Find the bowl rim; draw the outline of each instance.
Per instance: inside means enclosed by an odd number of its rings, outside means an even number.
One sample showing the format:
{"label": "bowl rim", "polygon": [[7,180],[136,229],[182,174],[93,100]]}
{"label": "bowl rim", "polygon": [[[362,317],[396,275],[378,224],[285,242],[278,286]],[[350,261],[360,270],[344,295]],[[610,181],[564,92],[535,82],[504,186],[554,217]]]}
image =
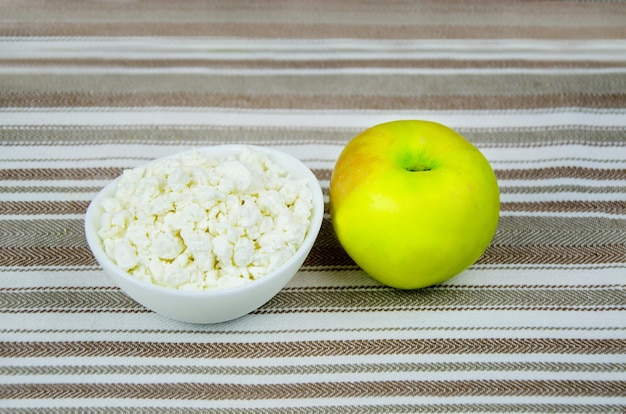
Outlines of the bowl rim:
{"label": "bowl rim", "polygon": [[182,297],[199,298],[222,297],[228,295],[232,295],[253,289],[257,289],[263,285],[268,284],[286,269],[299,259],[305,249],[310,250],[319,234],[323,220],[324,212],[324,199],[320,183],[309,167],[297,158],[285,152],[263,146],[243,144],[219,144],[217,145],[194,148],[154,159],[136,167],[143,167],[162,160],[177,158],[182,155],[194,151],[210,153],[215,150],[221,151],[219,155],[230,155],[247,148],[259,151],[271,156],[271,160],[292,174],[291,170],[286,168],[277,158],[286,159],[298,166],[312,191],[312,214],[307,234],[296,252],[284,263],[279,267],[261,278],[245,284],[231,287],[202,290],[179,290],[159,285],[137,278],[119,268],[104,251],[101,239],[97,233],[99,228],[97,223],[100,213],[99,209],[102,201],[113,193],[122,176],[117,177],[102,188],[89,204],[84,217],[85,234],[89,248],[100,266],[107,273],[111,271],[116,274],[109,276],[114,279],[119,277],[139,288],[153,290],[158,293]]}

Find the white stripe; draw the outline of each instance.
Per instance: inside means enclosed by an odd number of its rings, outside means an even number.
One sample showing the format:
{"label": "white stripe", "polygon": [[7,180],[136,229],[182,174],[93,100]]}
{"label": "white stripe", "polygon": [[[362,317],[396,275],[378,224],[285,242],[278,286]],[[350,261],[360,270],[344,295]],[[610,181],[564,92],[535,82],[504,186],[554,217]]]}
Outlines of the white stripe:
{"label": "white stripe", "polygon": [[600,201],[605,202],[611,202],[626,203],[626,193],[588,193],[566,192],[562,192],[558,193],[533,193],[530,199],[528,194],[520,193],[501,193],[501,202],[505,203],[510,202],[536,202],[579,201],[596,202]]}
{"label": "white stripe", "polygon": [[617,219],[622,219],[626,218],[626,214],[619,214],[596,212],[538,212],[516,211],[505,211],[500,213],[502,217],[503,216],[520,216],[543,217],[552,217],[573,218],[596,217],[600,218]]}
{"label": "white stripe", "polygon": [[[6,341],[148,341],[167,341],[191,343],[272,342],[279,336],[281,341],[383,340],[393,334],[393,339],[480,338],[500,338],[504,337],[535,338],[557,337],[562,338],[598,338],[600,328],[620,328],[616,329],[602,329],[602,338],[622,338],[626,327],[622,310],[605,310],[599,307],[590,311],[534,310],[443,310],[395,311],[384,312],[368,311],[328,313],[250,314],[225,326],[215,325],[197,325],[195,335],[188,331],[190,326],[173,321],[150,312],[141,314],[109,313],[99,319],[97,331],[93,324],[94,315],[86,313],[47,313],[3,314],[2,338]],[[149,330],[143,334],[133,330]],[[24,327],[35,332],[22,331]],[[570,329],[548,329],[555,327]],[[62,330],[55,334],[54,329]]]}
{"label": "white stripe", "polygon": [[[365,340],[383,340],[392,337],[396,340],[459,339],[471,339],[512,337],[541,339],[546,337],[555,338],[578,339],[596,339],[600,336],[604,339],[622,339],[626,331],[626,327],[611,327],[616,329],[544,329],[540,327],[525,327],[519,330],[502,327],[491,330],[466,330],[464,325],[459,325],[458,329],[452,330],[444,330],[436,327],[431,330],[411,331],[403,331],[390,328],[384,331],[376,333],[335,331],[331,332],[283,332],[279,333],[281,341],[323,341],[344,340],[348,341]],[[132,336],[133,341],[160,342],[166,341],[190,343],[203,343],[210,340],[214,342],[222,342],[209,333],[205,333],[202,339],[190,336],[189,332],[181,333],[155,332],[151,333],[119,332],[103,329],[99,334],[85,331],[63,332],[2,332],[3,341],[14,341],[18,342],[27,341],[41,342],[54,341],[127,341]],[[220,335],[230,342],[250,341],[271,342],[276,338],[277,333],[269,334],[252,333],[247,335]],[[537,317],[550,318],[555,313],[546,311],[542,314],[534,313]],[[392,317],[416,317],[417,312],[410,315],[407,311],[406,315],[388,314]],[[479,317],[490,318],[494,312],[483,311]],[[608,312],[599,308],[594,310],[603,316]],[[447,313],[448,318],[457,318],[451,313]],[[558,311],[560,316],[564,311]],[[515,311],[520,313],[528,311]]]}
{"label": "white stripe", "polygon": [[[28,201],[50,201],[55,202],[60,201],[64,202],[73,201],[89,201],[93,199],[96,193],[94,192],[72,192],[64,193],[66,192],[50,193],[24,193],[3,193],[1,197],[3,202]],[[4,219],[5,215],[0,219],[0,220]]]}
{"label": "white stripe", "polygon": [[579,144],[553,144],[548,146],[536,147],[521,147],[497,148],[489,147],[481,148],[481,152],[498,168],[511,168],[526,169],[528,165],[538,164],[542,167],[551,166],[580,166],[602,168],[616,168],[616,166],[626,166],[626,146],[618,147],[608,147]]}
{"label": "white stripe", "polygon": [[[1,165],[28,166],[35,164],[38,166],[59,165],[67,166],[67,162],[92,165],[138,165],[152,160],[156,157],[166,156],[176,152],[188,151],[197,148],[209,148],[212,144],[201,141],[185,144],[160,144],[156,142],[148,142],[144,144],[134,144],[132,139],[117,144],[89,145],[89,139],[79,145],[72,146],[70,153],[67,146],[59,143],[55,145],[26,145],[7,146],[2,149]],[[578,144],[556,144],[539,148],[513,145],[510,147],[482,147],[481,143],[475,144],[487,158],[499,168],[505,166],[509,168],[524,168],[528,165],[545,164],[556,166],[579,165],[601,168],[613,168],[620,165],[626,165],[626,147],[609,147]],[[265,145],[297,156],[301,159],[323,164],[334,163],[348,140],[352,138],[353,132],[346,132],[344,140],[339,140],[335,143],[304,143],[294,138],[290,143],[278,143],[270,138]],[[181,141],[174,132],[170,142]]]}
{"label": "white stripe", "polygon": [[345,75],[434,75],[438,76],[453,75],[483,75],[487,76],[509,74],[540,75],[571,75],[582,74],[586,75],[603,74],[626,74],[626,68],[527,68],[523,67],[515,68],[410,68],[390,68],[374,66],[370,67],[314,68],[267,68],[263,69],[247,68],[236,68],[186,67],[171,67],[165,62],[162,67],[130,67],[118,66],[102,67],[94,65],[90,66],[73,66],[69,61],[67,66],[52,65],[48,66],[31,66],[21,65],[0,67],[0,74],[9,75],[13,74],[26,75],[42,74],[79,75],[123,74],[142,75],[153,75],[157,74],[176,75],[246,76],[284,76]]}
{"label": "white stripe", "polygon": [[[36,286],[51,288],[77,287],[78,288],[95,287],[99,288],[108,287],[117,287],[111,278],[109,278],[100,268],[86,267],[82,268],[79,266],[69,268],[66,266],[52,266],[41,269],[35,269],[20,267],[0,267],[0,278],[2,281],[2,288],[6,289],[23,288],[32,288]],[[61,218],[67,219],[67,215]],[[77,268],[82,270],[75,270]]]}
{"label": "white stripe", "polygon": [[[434,363],[550,363],[626,363],[615,359],[615,355],[573,354],[493,354],[471,354],[399,354],[377,355],[374,361],[371,355],[310,356],[305,359],[286,357],[250,358],[164,358],[153,357],[137,358],[132,360],[131,365],[149,366],[156,365],[160,366],[229,367],[274,367],[298,365],[372,364],[370,363],[391,364]],[[35,367],[46,366],[85,365],[85,357],[26,357],[24,358],[6,358],[7,365],[14,366]],[[87,358],[88,365],[97,366],[119,365],[124,366],[129,365],[129,360],[125,357],[110,357],[96,356]]]}
{"label": "white stripe", "polygon": [[[368,381],[372,382],[399,381],[457,381],[488,380],[509,381],[513,380],[524,381],[540,380],[547,381],[622,381],[624,372],[588,372],[523,371],[519,371],[430,371],[425,372],[417,371],[405,371],[342,373],[318,373],[294,374],[286,376],[276,375],[234,375],[186,374],[168,373],[165,382],[170,383],[225,384],[265,385],[292,383],[321,382],[343,382]],[[33,383],[46,384],[62,383],[81,384],[103,384],[128,382],[135,384],[161,384],[165,381],[162,375],[104,374],[100,375],[32,375],[4,377],[0,377],[0,384],[29,384]]]}
{"label": "white stripe", "polygon": [[[537,192],[530,195],[526,193],[501,193],[501,202],[505,203],[512,202],[539,202],[562,201],[587,201],[592,202],[605,201],[626,202],[626,194],[622,192],[593,193],[573,192],[552,192],[552,190],[547,190],[543,193]],[[98,192],[93,191],[67,192],[53,193],[29,193],[25,192],[15,193],[6,193],[2,194],[2,202],[38,201],[62,202],[75,201],[91,201]],[[626,182],[623,182],[622,187],[626,186]],[[7,216],[3,216],[0,220],[4,219]]]}
{"label": "white stripe", "polygon": [[[474,285],[479,286],[556,286],[586,286],[590,284],[589,272],[594,272],[593,285],[625,285],[624,275],[626,263],[608,264],[558,265],[527,265],[523,264],[495,265],[474,265],[459,275],[442,284],[442,286]],[[40,269],[0,267],[0,276],[3,288],[7,289],[40,287],[55,288],[116,287],[115,283],[98,267],[85,267],[78,270],[51,266]],[[336,270],[332,271],[308,269],[304,267],[288,284],[288,288],[305,287],[377,286],[379,284],[360,270]]]}
{"label": "white stripe", "polygon": [[327,127],[365,128],[381,123],[402,119],[426,119],[456,128],[505,128],[567,126],[614,127],[626,127],[626,110],[622,109],[590,110],[574,108],[555,108],[549,111],[543,110],[488,111],[471,110],[451,111],[382,111],[368,110],[362,111],[340,110],[328,111],[306,110],[260,110],[189,108],[148,108],[67,108],[63,109],[49,108],[38,108],[30,110],[10,108],[0,109],[0,121],[4,126],[17,125],[27,126],[70,125],[77,126],[100,125],[116,126],[121,125],[196,125],[242,126]]}
{"label": "white stripe", "polygon": [[489,40],[423,39],[414,40],[308,39],[250,39],[193,37],[71,37],[46,37],[24,38],[0,38],[0,55],[6,58],[109,58],[134,59],[151,58],[184,59],[188,58],[235,59],[277,59],[304,60],[396,59],[401,58],[431,59],[440,58],[498,60],[512,59],[589,60],[626,61],[626,44],[621,40],[606,39],[588,40],[551,40],[511,39]]}
{"label": "white stripe", "polygon": [[152,399],[147,400],[125,399],[36,399],[3,400],[4,405],[13,408],[43,408],[47,409],[62,408],[81,408],[85,409],[106,407],[123,409],[128,408],[170,408],[174,410],[195,408],[208,409],[223,409],[227,411],[234,409],[266,409],[291,408],[295,410],[311,407],[313,411],[320,408],[327,408],[331,413],[333,409],[344,411],[351,408],[360,406],[383,409],[385,405],[425,406],[430,405],[451,405],[467,411],[473,404],[481,406],[489,405],[520,404],[535,406],[543,404],[550,405],[549,409],[556,405],[580,406],[582,411],[589,405],[593,411],[595,405],[608,405],[617,410],[626,403],[626,399],[618,397],[549,397],[532,396],[528,397],[514,397],[503,395],[504,396],[453,397],[433,397],[429,396],[409,397],[387,397],[313,398],[298,398],[277,400],[245,399],[245,396],[237,400],[229,399],[208,401],[200,399],[181,400]]}
{"label": "white stripe", "polygon": [[[126,142],[117,144],[91,145],[85,142],[72,147],[72,151],[68,154],[68,147],[57,142],[56,145],[23,145],[7,146],[3,148],[1,161],[3,168],[32,168],[33,164],[40,168],[67,168],[68,162],[75,167],[118,167],[129,168],[146,163],[154,159],[176,153],[209,146],[206,142],[198,141],[197,145],[187,144],[161,145],[152,141],[143,145]],[[571,166],[605,169],[610,168],[626,168],[626,147],[561,144],[557,142],[553,145],[538,147],[515,146],[502,148],[484,146],[480,143],[475,144],[496,169],[524,169],[542,167]],[[345,132],[345,140],[334,143],[299,144],[295,138],[291,144],[282,144],[270,139],[260,144],[285,152],[302,160],[311,168],[333,168],[342,149],[356,132]],[[85,181],[63,181],[69,185],[86,185]],[[24,182],[4,180],[2,185],[18,185]],[[101,185],[103,182],[94,182],[90,185]],[[177,138],[173,134],[170,141],[174,142]],[[515,183],[521,186],[525,183]],[[574,184],[580,183],[576,179]]]}

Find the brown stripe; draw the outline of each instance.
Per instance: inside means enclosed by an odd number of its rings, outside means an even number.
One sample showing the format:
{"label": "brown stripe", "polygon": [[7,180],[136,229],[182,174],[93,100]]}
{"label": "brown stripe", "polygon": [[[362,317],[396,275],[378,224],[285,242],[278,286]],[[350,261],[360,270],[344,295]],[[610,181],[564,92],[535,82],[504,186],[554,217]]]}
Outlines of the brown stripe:
{"label": "brown stripe", "polygon": [[39,1],[27,3],[38,6],[26,9],[11,2],[0,3],[0,8],[6,20],[43,21],[117,21],[137,24],[166,20],[174,22],[277,22],[303,23],[312,22],[335,22],[349,25],[351,20],[365,23],[382,22],[392,25],[421,24],[434,25],[443,21],[451,24],[466,23],[469,16],[474,21],[482,25],[491,25],[495,22],[504,22],[521,26],[530,24],[574,27],[578,26],[619,25],[625,10],[620,2],[593,1],[587,2],[539,1],[500,2],[491,0],[473,1],[470,9],[464,1],[450,0],[443,3],[431,0],[416,2],[394,1],[383,4],[379,2],[347,1],[339,3],[329,0],[299,1],[295,3],[267,0],[262,2],[245,0],[234,2],[206,2],[195,0],[188,0],[175,6],[163,0],[130,2],[121,8],[108,4],[93,3],[83,4],[65,0],[58,0],[51,4]]}
{"label": "brown stripe", "polygon": [[529,60],[507,59],[496,60],[432,59],[336,59],[295,60],[283,59],[270,60],[260,59],[239,60],[199,59],[101,59],[75,58],[37,58],[5,59],[0,60],[0,66],[28,66],[32,67],[59,66],[105,68],[219,68],[242,69],[334,69],[357,68],[412,69],[562,69],[583,69],[624,68],[624,63],[619,61],[601,60],[588,61],[582,60]]}
{"label": "brown stripe", "polygon": [[357,268],[354,262],[346,253],[339,243],[330,220],[324,219],[318,236],[312,248],[303,265],[307,267],[314,267],[330,265],[335,266],[342,267]]}
{"label": "brown stripe", "polygon": [[[332,290],[282,291],[260,309],[260,312],[310,309],[315,310],[382,310],[386,309],[401,310],[425,310],[431,307],[437,308],[443,305],[451,309],[456,308],[468,310],[474,307],[478,309],[487,309],[491,307],[528,308],[554,309],[564,307],[571,309],[578,307],[596,307],[596,310],[605,306],[626,309],[626,291],[620,288],[614,289],[592,290],[562,289],[459,289],[440,287],[433,289],[422,289],[411,291],[405,291],[392,289],[378,290]],[[31,301],[37,304],[37,299]]]}
{"label": "brown stripe", "polygon": [[567,166],[565,167],[557,167],[518,169],[495,170],[496,175],[499,180],[537,180],[546,179],[569,178],[581,179],[602,180],[626,180],[626,168],[619,168],[605,169]]}
{"label": "brown stripe", "polygon": [[[626,263],[626,244],[614,244],[612,245],[588,246],[503,246],[491,245],[476,263],[481,265],[492,264],[581,264]],[[0,266],[34,267],[39,266],[98,266],[89,248],[85,247],[32,247],[22,248],[0,247]],[[337,242],[327,242],[325,246],[323,241],[314,246],[304,264],[304,268],[335,267],[356,268],[354,263]]]}
{"label": "brown stripe", "polygon": [[549,380],[469,380],[465,381],[384,381],[326,382],[279,384],[169,383],[135,384],[104,383],[72,384],[9,384],[0,388],[0,399],[104,399],[108,398],[149,400],[153,399],[166,400],[220,400],[297,399],[386,397],[434,397],[486,396],[597,397],[622,397],[626,395],[626,382],[619,381]]}
{"label": "brown stripe", "polygon": [[59,357],[192,358],[214,359],[233,358],[271,358],[362,355],[412,355],[435,354],[447,355],[494,354],[560,354],[583,355],[626,355],[626,339],[501,338],[461,339],[452,338],[430,339],[421,339],[334,340],[313,341],[247,342],[176,343],[158,342],[102,342],[96,341],[62,342],[47,341],[43,342],[0,342],[0,357],[11,358],[42,357],[46,358]]}
{"label": "brown stripe", "polygon": [[89,168],[27,168],[5,169],[0,169],[0,180],[14,180],[21,181],[25,180],[42,181],[71,180],[111,180],[121,175],[124,170],[122,167],[93,167]]}
{"label": "brown stripe", "polygon": [[626,214],[626,201],[549,201],[545,202],[513,202],[501,203],[501,211],[516,212],[564,213],[568,212],[585,213],[594,213],[617,214],[621,215]]}
{"label": "brown stripe", "polygon": [[[502,202],[500,206],[501,211],[508,212],[550,213],[567,213],[612,214],[621,215],[626,213],[626,203],[621,201],[548,201],[544,202]],[[325,203],[325,211],[329,212],[329,203]]]}
{"label": "brown stripe", "polygon": [[7,247],[0,246],[0,267],[15,266],[24,267],[47,266],[97,266],[97,263],[90,250],[87,246],[77,247],[27,247],[23,248]]}
{"label": "brown stripe", "polygon": [[140,107],[148,106],[189,107],[245,108],[250,109],[360,109],[393,110],[425,109],[440,110],[480,110],[527,109],[581,106],[589,108],[625,108],[626,94],[618,92],[608,93],[576,93],[540,94],[508,96],[488,95],[420,95],[406,96],[354,95],[335,95],[331,94],[317,95],[246,93],[198,93],[180,92],[94,93],[58,92],[5,92],[0,95],[0,107],[24,108],[49,107]]}
{"label": "brown stripe", "polygon": [[[517,245],[517,243],[528,243],[524,239],[516,240],[515,245],[507,244],[507,236],[497,233],[493,243],[476,263],[480,264],[563,264],[572,263],[577,264],[622,263],[626,262],[626,244],[617,240],[608,244],[607,240],[587,246],[587,242],[578,238],[572,240],[564,228],[564,233],[547,232],[544,240],[532,245]],[[19,242],[14,242],[12,247],[0,247],[0,266],[95,266],[96,262],[86,245],[68,247],[58,246],[46,246],[50,242],[34,243],[26,243],[21,248]],[[355,268],[355,265],[337,241],[331,222],[325,219],[318,237],[309,255],[305,261],[304,266],[309,267],[331,266]],[[622,221],[614,223],[618,232],[622,225]],[[511,228],[506,222],[507,218],[502,219],[506,221],[501,231]],[[551,245],[547,242],[563,244],[561,245]],[[604,229],[610,230],[611,226]]]}
{"label": "brown stripe", "polygon": [[54,215],[77,214],[83,214],[85,213],[90,202],[88,201],[12,201],[10,202],[0,202],[0,215],[30,215],[47,214]]}
{"label": "brown stripe", "polygon": [[[544,194],[565,193],[569,192],[573,193],[590,194],[609,194],[613,193],[622,194],[626,194],[626,186],[604,186],[598,187],[594,186],[573,184],[574,185],[559,185],[537,186],[499,186],[500,193],[513,194]],[[2,187],[0,187],[0,191],[2,191]]]}
{"label": "brown stripe", "polygon": [[[435,289],[424,289],[412,291],[406,291],[391,289],[336,289],[282,290],[273,298],[255,313],[341,312],[384,311],[409,311],[441,309],[444,303],[446,309],[458,311],[501,309],[539,309],[547,311],[561,311],[565,309],[571,311],[626,310],[626,290],[619,288],[591,289],[519,289],[515,288],[499,289],[482,288],[478,289],[464,289],[440,287]],[[143,307],[135,302],[121,291],[105,289],[79,289],[46,289],[27,291],[0,289],[0,312],[18,313],[47,312],[111,312],[146,311]]]}
{"label": "brown stripe", "polygon": [[[626,202],[616,201],[528,201],[526,202],[509,202],[501,203],[500,207],[502,211],[510,211],[540,213],[538,212],[551,213],[566,213],[564,212],[583,213],[626,214]],[[89,205],[90,201],[10,201],[0,202],[0,214],[9,215],[9,214],[20,215],[53,214],[61,215],[64,214],[83,214]],[[329,211],[328,202],[325,205],[325,212]]]}
{"label": "brown stripe", "polygon": [[[623,242],[626,231],[626,220],[619,218],[597,217],[577,217],[501,216],[493,243],[497,245],[554,245],[558,246],[619,244]],[[82,247],[86,245],[83,219],[72,219],[32,218],[28,220],[0,220],[0,239],[5,247]],[[330,221],[326,220],[317,243],[328,247],[335,243]],[[23,210],[19,214],[27,214]]]}
{"label": "brown stripe", "polygon": [[[562,166],[560,167],[555,167],[516,169],[499,169],[495,168],[494,171],[498,180],[542,180],[568,178],[575,179],[598,180],[626,180],[626,168],[594,168],[571,166]],[[332,169],[315,169],[314,172],[318,179],[323,180],[330,180]]]}
{"label": "brown stripe", "polygon": [[479,146],[501,148],[499,147],[531,148],[546,147],[555,145],[559,146],[570,145],[582,145],[590,147],[605,146],[611,146],[624,147],[624,130],[620,127],[610,127],[604,126],[598,127],[559,125],[561,126],[550,127],[494,128],[484,128],[470,129],[459,128],[458,132]]}

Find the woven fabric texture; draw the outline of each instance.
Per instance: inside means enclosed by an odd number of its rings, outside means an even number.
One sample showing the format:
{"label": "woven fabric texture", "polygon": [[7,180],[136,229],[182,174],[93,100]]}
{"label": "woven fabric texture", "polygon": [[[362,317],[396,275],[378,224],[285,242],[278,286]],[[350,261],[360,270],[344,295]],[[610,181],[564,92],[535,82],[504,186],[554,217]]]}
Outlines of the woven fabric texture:
{"label": "woven fabric texture", "polygon": [[[626,408],[626,20],[626,3],[618,1],[351,1],[126,1],[92,2],[31,0],[0,2],[0,412],[294,412],[623,413]],[[265,306],[235,321],[210,325],[187,325],[152,313],[125,295],[100,268],[87,246],[83,230],[85,210],[98,191],[124,170],[179,151],[226,143],[254,144],[282,150],[302,160],[320,180],[327,204],[323,226],[312,251],[293,280]],[[396,119],[427,119],[453,127],[481,150],[496,171],[502,200],[499,226],[492,244],[474,265],[446,283],[421,290],[403,291],[379,285],[355,265],[336,240],[328,209],[329,178],[341,150],[361,129]]]}

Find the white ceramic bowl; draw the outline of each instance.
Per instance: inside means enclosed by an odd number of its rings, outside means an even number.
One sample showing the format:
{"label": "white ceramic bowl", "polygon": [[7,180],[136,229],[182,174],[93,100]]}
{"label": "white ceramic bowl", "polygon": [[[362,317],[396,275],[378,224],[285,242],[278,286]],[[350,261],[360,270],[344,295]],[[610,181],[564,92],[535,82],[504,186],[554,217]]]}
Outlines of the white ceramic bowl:
{"label": "white ceramic bowl", "polygon": [[86,213],[85,222],[85,232],[88,244],[98,262],[122,290],[132,298],[152,311],[176,320],[193,323],[216,323],[231,320],[250,313],[264,304],[274,296],[289,282],[299,269],[308,255],[321,228],[324,206],[322,191],[318,181],[309,168],[297,159],[285,153],[267,148],[241,145],[220,145],[197,150],[220,157],[226,155],[238,153],[245,147],[252,148],[267,154],[271,160],[281,166],[290,173],[293,178],[303,178],[307,180],[313,196],[313,212],[309,229],[303,243],[294,255],[278,269],[262,278],[243,285],[229,288],[204,291],[181,291],[151,284],[137,278],[118,268],[104,252],[101,240],[97,233],[100,225],[101,205],[104,199],[113,195],[120,177],[107,185],[91,202]]}

